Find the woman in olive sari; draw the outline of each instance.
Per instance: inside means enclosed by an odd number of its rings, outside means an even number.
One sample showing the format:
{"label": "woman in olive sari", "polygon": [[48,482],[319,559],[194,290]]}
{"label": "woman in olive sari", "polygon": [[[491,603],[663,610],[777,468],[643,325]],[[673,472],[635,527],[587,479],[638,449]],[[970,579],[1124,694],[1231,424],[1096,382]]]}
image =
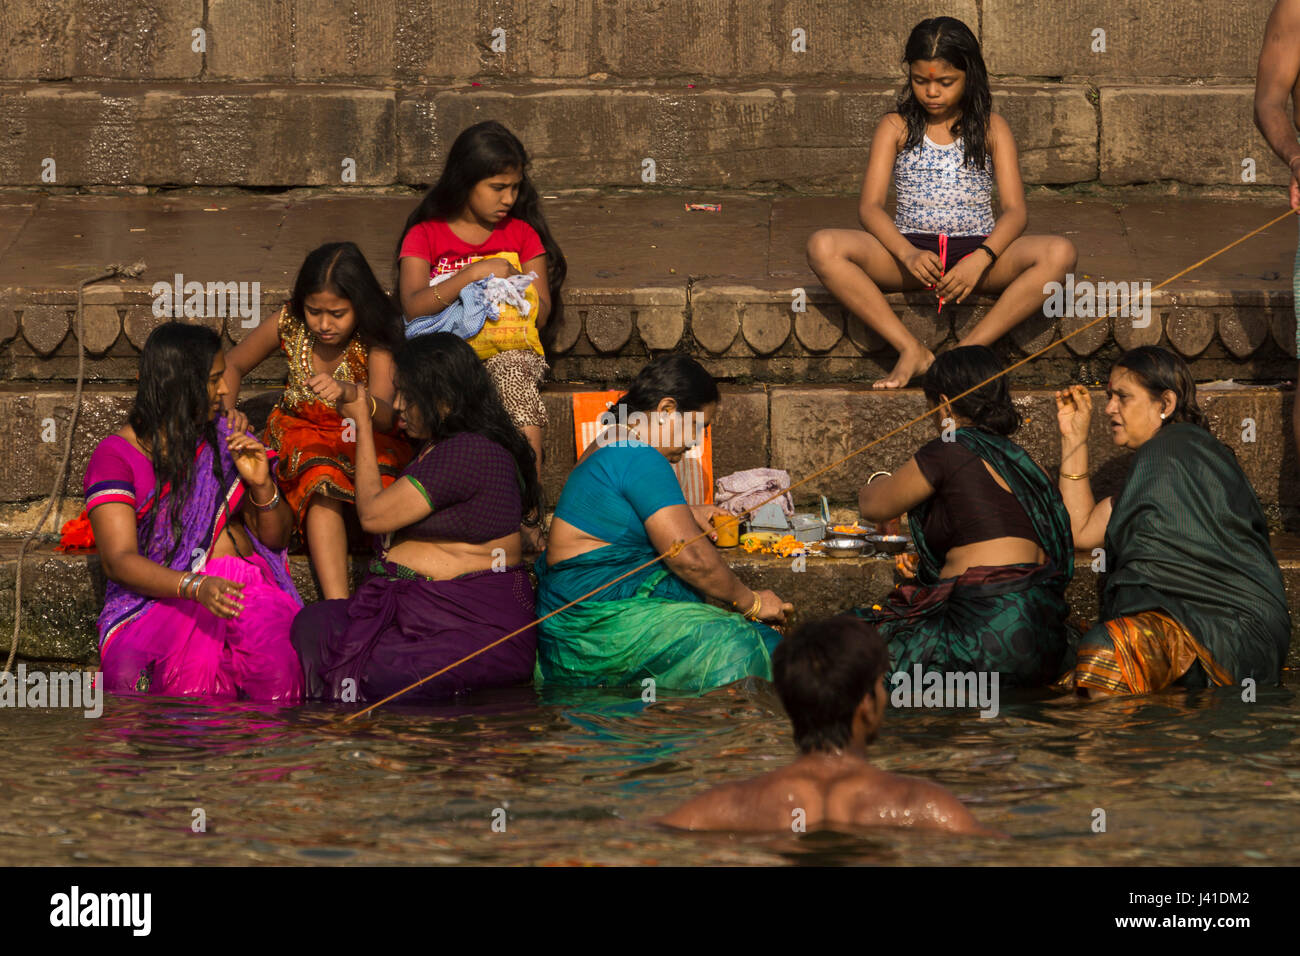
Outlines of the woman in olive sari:
{"label": "woman in olive sari", "polygon": [[881,605],[852,612],[873,622],[888,642],[893,671],[996,671],[1003,686],[1045,684],[1058,677],[1068,652],[1064,592],[1073,572],[1073,549],[1069,521],[1060,496],[1043,470],[1009,436],[1021,424],[1003,376],[962,395],[1001,371],[995,355],[985,346],[956,347],[937,357],[922,383],[928,400],[939,407],[940,437],[925,445],[894,476],[864,485],[858,498],[862,517],[872,521],[890,520],[906,511],[919,559],[916,583],[900,586]]}
{"label": "woman in olive sari", "polygon": [[1266,684],[1277,684],[1290,642],[1290,618],[1279,567],[1270,547],[1267,524],[1257,498],[1232,451],[1208,433],[1189,368],[1181,358],[1161,348],[1146,345],[1122,355],[1111,371],[1105,409],[1114,443],[1137,451],[1120,494],[1095,501],[1089,482],[1087,442],[1092,400],[1082,385],[1056,393],[1062,437],[1061,490],[1080,550],[1103,547],[1106,565],[1099,623],[1082,637],[1074,666],[1059,685],[1087,696],[1154,692],[1174,684],[1193,688],[1236,683],[1247,677]]}

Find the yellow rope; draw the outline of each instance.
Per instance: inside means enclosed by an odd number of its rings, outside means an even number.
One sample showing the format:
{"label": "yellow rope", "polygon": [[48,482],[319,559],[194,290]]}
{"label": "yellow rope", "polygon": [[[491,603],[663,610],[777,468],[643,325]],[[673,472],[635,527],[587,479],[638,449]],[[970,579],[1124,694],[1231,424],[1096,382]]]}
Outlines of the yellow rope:
{"label": "yellow rope", "polygon": [[[685,548],[709,535],[708,531],[703,531],[687,541],[676,541],[669,550],[570,602],[528,625],[518,629],[430,675],[345,718],[345,722],[355,719],[402,695],[563,611],[585,600],[629,576],[666,558],[675,557]],[[776,493],[737,516],[737,521],[790,491],[822,475],[938,412],[935,408],[921,414]],[[1096,318],[965,391],[950,397],[950,403],[982,388],[1096,325],[1113,317],[1115,309]],[[1159,290],[1229,250],[1297,213],[1288,211],[1160,282],[1149,291]]]}

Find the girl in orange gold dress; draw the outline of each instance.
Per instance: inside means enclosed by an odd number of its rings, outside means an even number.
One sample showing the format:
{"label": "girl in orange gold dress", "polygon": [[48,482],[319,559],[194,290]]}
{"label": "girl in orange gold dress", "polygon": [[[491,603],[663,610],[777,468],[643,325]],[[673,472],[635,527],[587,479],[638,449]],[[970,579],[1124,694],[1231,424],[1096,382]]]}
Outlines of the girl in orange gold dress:
{"label": "girl in orange gold dress", "polygon": [[368,388],[374,438],[383,486],[391,484],[410,460],[411,449],[396,426],[393,350],[403,342],[400,311],[384,292],[357,246],[351,242],[329,243],[311,251],[300,268],[291,297],[272,320],[263,322],[227,354],[227,407],[233,407],[242,377],[281,348],[288,363],[288,381],[281,400],[269,416],[263,441],[280,453],[278,481],[303,533],[324,599],[349,598],[347,515],[355,500],[356,422],[341,416],[336,408],[355,398],[357,385]]}

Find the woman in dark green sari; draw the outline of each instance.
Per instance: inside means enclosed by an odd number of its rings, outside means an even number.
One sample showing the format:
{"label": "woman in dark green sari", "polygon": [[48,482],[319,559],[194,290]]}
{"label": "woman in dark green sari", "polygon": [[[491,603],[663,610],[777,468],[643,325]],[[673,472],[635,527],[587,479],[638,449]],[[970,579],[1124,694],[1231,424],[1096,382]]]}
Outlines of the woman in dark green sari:
{"label": "woman in dark green sari", "polygon": [[993,352],[981,345],[953,349],[937,357],[922,383],[928,400],[939,406],[940,437],[929,443],[888,479],[869,483],[860,491],[859,506],[864,520],[887,521],[906,511],[919,558],[916,583],[898,587],[882,605],[853,611],[873,622],[887,641],[894,671],[997,672],[1001,686],[1044,685],[1059,676],[1067,654],[1065,589],[1073,573],[1073,549],[1069,520],[1059,494],[1046,474],[1009,436],[1021,424],[1003,376],[959,398],[953,399],[1001,371]]}
{"label": "woman in dark green sari", "polygon": [[1057,393],[1058,417],[1062,435],[1061,488],[1079,549],[1103,547],[1106,563],[1099,623],[1082,637],[1074,664],[1060,684],[1085,696],[1155,692],[1173,684],[1194,688],[1234,684],[1248,677],[1265,684],[1278,683],[1290,640],[1290,620],[1280,570],[1271,549],[1266,521],[1254,491],[1231,450],[1211,435],[1196,401],[1195,385],[1185,361],[1164,349],[1146,345],[1122,355],[1111,371],[1105,411],[1114,443],[1137,451],[1121,493],[1096,502],[1089,481],[1087,441],[1092,399],[1081,385]]}

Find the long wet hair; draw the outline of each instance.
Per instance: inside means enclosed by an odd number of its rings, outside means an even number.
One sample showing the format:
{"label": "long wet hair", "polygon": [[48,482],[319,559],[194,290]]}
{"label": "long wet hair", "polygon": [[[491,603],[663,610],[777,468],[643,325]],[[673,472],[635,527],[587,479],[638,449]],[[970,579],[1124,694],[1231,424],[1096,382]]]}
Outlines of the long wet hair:
{"label": "long wet hair", "polygon": [[[906,43],[903,60],[908,66],[920,60],[943,60],[965,74],[965,88],[959,104],[960,114],[949,129],[963,139],[964,163],[983,170],[986,164],[987,141],[992,105],[987,72],[978,41],[968,27],[959,19],[942,16],[924,20],[914,27]],[[909,76],[897,99],[896,109],[906,124],[908,133],[904,149],[911,149],[921,143],[927,127],[927,112],[915,96]]]}
{"label": "long wet hair", "polygon": [[702,410],[706,405],[717,403],[720,399],[718,387],[712,376],[694,359],[682,353],[668,353],[658,357],[642,368],[617,404],[627,405],[627,413],[653,411],[664,397],[673,397],[679,412],[694,412]]}
{"label": "long wet hair", "polygon": [[561,290],[567,274],[567,262],[542,213],[540,197],[528,173],[529,157],[520,140],[498,121],[488,120],[469,127],[460,133],[451,146],[439,179],[428,191],[408,217],[397,242],[393,262],[394,285],[399,294],[401,248],[407,234],[417,224],[432,220],[444,222],[459,215],[464,209],[475,186],[482,181],[504,173],[518,171],[521,176],[516,200],[508,215],[526,223],[537,232],[547,256],[547,279],[551,297],[551,311],[542,333],[543,340],[548,341],[548,333],[556,328],[563,309]]}
{"label": "long wet hair", "polygon": [[[155,477],[155,503],[144,519],[142,529],[147,548],[170,527],[171,541],[164,563],[170,565],[181,539],[183,505],[191,490],[197,450],[201,441],[210,445],[213,476],[221,480],[216,426],[211,414],[207,382],[221,345],[218,333],[204,326],[174,321],[157,326],[147,339],[141,353],[137,394],[127,420],[140,443],[148,446]],[[160,507],[162,488],[170,485],[164,508]]]}
{"label": "long wet hair", "polygon": [[361,251],[352,241],[325,243],[310,252],[299,269],[288,304],[290,312],[300,321],[305,322],[305,298],[320,292],[328,292],[350,301],[356,318],[354,334],[366,347],[380,347],[395,353],[404,341],[403,323],[400,309],[378,281]]}
{"label": "long wet hair", "polygon": [[1115,363],[1115,368],[1123,368],[1131,372],[1153,399],[1158,401],[1166,390],[1174,392],[1176,399],[1176,409],[1162,424],[1185,422],[1208,429],[1207,419],[1197,402],[1195,381],[1188,365],[1181,357],[1161,347],[1149,345],[1135,348],[1124,353]]}
{"label": "long wet hair", "polygon": [[[922,386],[927,399],[933,405],[939,405],[941,395],[949,396],[953,413],[969,419],[975,428],[1008,437],[1020,427],[1023,419],[1011,400],[1006,375],[998,375],[1002,367],[991,349],[977,345],[954,348],[938,355],[924,376]],[[960,398],[955,397],[995,376],[994,380]]]}
{"label": "long wet hair", "polygon": [[840,615],[825,620],[808,622],[778,644],[771,657],[775,687],[792,725],[796,747],[802,753],[845,748],[851,743],[853,717],[863,699],[874,694],[878,679],[887,671],[888,659],[885,644],[873,625],[856,616]]}
{"label": "long wet hair", "polygon": [[482,361],[465,341],[453,333],[439,332],[414,337],[395,356],[395,382],[405,401],[416,408],[430,441],[436,443],[462,432],[478,433],[503,447],[514,459],[522,479],[523,517],[526,524],[539,523],[543,498],[533,449],[511,419]]}

